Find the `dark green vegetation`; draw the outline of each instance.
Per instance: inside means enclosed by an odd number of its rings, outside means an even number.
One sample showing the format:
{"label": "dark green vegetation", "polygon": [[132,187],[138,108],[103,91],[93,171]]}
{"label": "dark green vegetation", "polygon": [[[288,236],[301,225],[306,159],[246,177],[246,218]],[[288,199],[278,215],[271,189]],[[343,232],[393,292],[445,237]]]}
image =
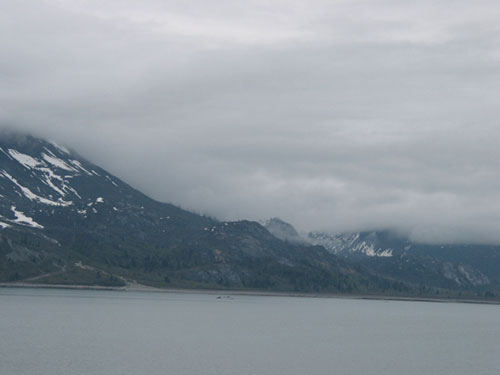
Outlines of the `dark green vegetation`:
{"label": "dark green vegetation", "polygon": [[0,282],[10,282],[114,286],[138,283],[158,287],[181,288],[204,288],[299,292],[383,294],[405,296],[485,296],[485,292],[434,283],[423,283],[424,274],[418,274],[418,263],[401,271],[400,275],[384,271],[378,266],[353,262],[333,255],[322,246],[313,246],[304,241],[287,241],[274,236],[264,227],[252,221],[223,222],[183,210],[171,204],[154,201],[117,178],[73,153],[33,137],[3,134],[0,138]]}

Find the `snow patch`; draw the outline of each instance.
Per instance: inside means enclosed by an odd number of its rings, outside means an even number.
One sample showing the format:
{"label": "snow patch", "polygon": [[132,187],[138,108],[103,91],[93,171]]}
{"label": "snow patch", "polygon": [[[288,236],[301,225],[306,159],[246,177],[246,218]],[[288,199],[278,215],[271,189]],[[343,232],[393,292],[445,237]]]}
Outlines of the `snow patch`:
{"label": "snow patch", "polygon": [[8,151],[11,157],[17,161],[26,168],[29,169],[33,169],[37,167],[38,166],[43,164],[42,162],[34,158],[29,155],[21,153],[16,150],[12,149],[9,149]]}
{"label": "snow patch", "polygon": [[18,181],[4,170],[0,171],[0,175],[7,178],[17,186],[21,189],[25,197],[32,201],[36,201],[45,204],[55,206],[68,206],[72,204],[72,202],[67,202],[60,199],[57,203],[49,199],[44,198],[39,196],[26,187],[22,186]]}
{"label": "snow patch", "polygon": [[83,167],[83,165],[77,160],[73,160],[75,159],[71,160],[70,159],[70,163],[75,167],[81,170],[87,174],[87,175],[91,175],[93,174]]}
{"label": "snow patch", "polygon": [[104,199],[102,197],[98,197],[96,200],[96,203],[104,203]]}
{"label": "snow patch", "polygon": [[59,194],[59,195],[64,196],[66,195],[66,193],[58,188],[56,185],[54,185],[50,177],[50,175],[45,175],[43,180],[41,181],[47,185]]}
{"label": "snow patch", "polygon": [[59,181],[64,182],[64,178],[54,173],[50,168],[45,168],[45,167],[43,168],[38,168],[36,169],[44,173],[50,177],[51,179],[53,178]]}
{"label": "snow patch", "polygon": [[[72,177],[74,176],[66,176],[62,177],[56,174],[49,168],[35,168],[45,174],[43,178],[42,182],[46,184],[60,195],[64,197],[69,192],[73,193],[80,199],[82,199],[76,190],[67,184],[67,182],[64,178]],[[60,188],[52,182],[53,178],[61,183],[62,187]]]}
{"label": "snow patch", "polygon": [[11,225],[3,222],[0,222],[0,225],[1,229],[5,229],[6,228],[11,227]]}
{"label": "snow patch", "polygon": [[5,154],[8,158],[12,160],[12,158],[8,153],[3,150],[4,149],[0,147],[0,151]]}
{"label": "snow patch", "polygon": [[44,227],[36,222],[30,217],[26,216],[23,212],[17,211],[15,206],[12,206],[11,209],[13,212],[16,218],[14,221],[19,224],[24,225],[30,226],[34,228],[36,228],[43,229]]}
{"label": "snow patch", "polygon": [[106,180],[107,179],[116,187],[118,187],[118,185],[108,176],[106,176]]}
{"label": "snow patch", "polygon": [[60,159],[55,156],[51,156],[45,153],[42,153],[42,156],[47,162],[60,169],[67,170],[65,171],[77,172],[77,170],[69,165],[61,159]]}
{"label": "snow patch", "polygon": [[59,206],[65,207],[70,206],[74,203],[71,201],[64,201],[63,199],[59,198],[57,204],[58,202]]}
{"label": "snow patch", "polygon": [[378,258],[379,257],[391,257],[393,256],[392,249],[387,249],[385,250],[377,253]]}

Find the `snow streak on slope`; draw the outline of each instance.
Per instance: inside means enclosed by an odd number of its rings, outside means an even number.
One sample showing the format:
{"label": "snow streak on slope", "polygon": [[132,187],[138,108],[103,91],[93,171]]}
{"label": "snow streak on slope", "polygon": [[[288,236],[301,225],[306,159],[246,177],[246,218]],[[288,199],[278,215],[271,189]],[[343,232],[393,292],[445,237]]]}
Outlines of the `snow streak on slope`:
{"label": "snow streak on slope", "polygon": [[32,201],[34,201],[45,204],[55,206],[68,206],[72,204],[72,202],[68,202],[61,199],[57,202],[51,200],[43,197],[41,197],[34,193],[28,188],[21,185],[17,180],[4,170],[0,172],[0,176],[7,178],[15,185],[21,190],[25,197]]}
{"label": "snow streak on slope", "polygon": [[10,227],[11,227],[11,225],[3,222],[0,222],[0,227],[3,229]]}
{"label": "snow streak on slope", "polygon": [[[56,218],[64,217],[64,221],[58,220],[57,225],[76,217],[80,220],[93,220],[96,214],[101,218],[107,218],[110,212],[115,215],[122,211],[123,203],[127,199],[122,194],[124,187],[119,180],[102,173],[100,169],[89,162],[61,146],[28,136],[7,136],[0,137],[0,194],[0,230],[19,225],[40,229],[49,228]],[[87,209],[87,205],[96,205]]]}
{"label": "snow streak on slope", "polygon": [[319,232],[313,232],[309,234],[308,238],[313,244],[322,246],[332,253],[337,254],[344,254],[348,253],[355,254],[363,254],[370,257],[393,257],[393,249],[389,248],[382,248],[378,247],[372,242],[362,238],[360,233],[350,233],[333,235]]}
{"label": "snow streak on slope", "polygon": [[[71,172],[76,172],[75,168],[71,167],[65,162],[61,159],[56,157],[55,155],[49,155],[45,153],[42,153],[42,157],[49,163],[55,167],[61,169]],[[49,150],[46,151],[50,152]]]}
{"label": "snow streak on slope", "polygon": [[[84,167],[80,161],[73,159],[64,160],[58,157],[50,150],[46,147],[44,147],[45,152],[42,152],[39,158],[26,154],[10,147],[7,152],[0,148],[0,150],[10,159],[17,162],[26,169],[32,172],[30,176],[39,178],[42,183],[54,191],[60,198],[54,199],[51,194],[45,197],[33,192],[33,190],[24,185],[15,177],[5,170],[0,171],[0,176],[7,178],[15,185],[19,188],[23,195],[30,200],[49,205],[58,206],[69,206],[72,202],[63,200],[68,194],[73,194],[77,199],[82,199],[81,195],[71,186],[68,180],[82,173],[92,177],[94,175]],[[67,150],[58,145],[57,149],[68,154]],[[58,175],[62,170],[64,174]],[[36,190],[40,191],[40,187]]]}
{"label": "snow streak on slope", "polygon": [[69,161],[72,165],[86,173],[88,175],[92,175],[92,173],[90,172],[82,166],[82,164],[77,160],[72,159],[72,160]]}
{"label": "snow streak on slope", "polygon": [[23,212],[17,211],[15,206],[12,206],[11,209],[13,212],[16,218],[14,222],[25,225],[35,228],[43,229],[44,227],[36,222],[30,217],[26,216]]}
{"label": "snow streak on slope", "polygon": [[9,154],[16,160],[26,168],[28,169],[32,169],[42,164],[41,162],[30,156],[19,152],[18,151],[13,149],[9,149]]}

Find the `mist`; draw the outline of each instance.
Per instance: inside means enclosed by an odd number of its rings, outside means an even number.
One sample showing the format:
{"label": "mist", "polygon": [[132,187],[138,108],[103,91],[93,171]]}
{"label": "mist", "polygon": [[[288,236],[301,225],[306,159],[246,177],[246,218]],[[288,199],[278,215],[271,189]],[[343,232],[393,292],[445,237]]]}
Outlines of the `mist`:
{"label": "mist", "polygon": [[39,1],[3,1],[0,14],[0,126],[51,139],[69,147],[154,198],[224,220],[282,218],[302,231],[323,230],[333,232],[390,229],[406,234],[413,240],[432,243],[500,243],[500,123],[500,36],[497,16],[500,4],[494,1],[423,1],[413,4],[396,1],[248,1],[244,2],[162,1]]}

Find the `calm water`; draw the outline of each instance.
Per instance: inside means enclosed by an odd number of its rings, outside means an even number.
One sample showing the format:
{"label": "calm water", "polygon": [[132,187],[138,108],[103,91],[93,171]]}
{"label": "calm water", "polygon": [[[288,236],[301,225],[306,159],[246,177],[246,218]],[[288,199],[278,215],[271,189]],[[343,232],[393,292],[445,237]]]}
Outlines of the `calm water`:
{"label": "calm water", "polygon": [[383,375],[428,374],[495,374],[500,374],[500,306],[411,302],[401,302],[242,296],[219,300],[213,295],[57,290],[11,289],[0,288],[0,375],[148,374],[215,374],[219,375],[274,374],[379,374]]}

